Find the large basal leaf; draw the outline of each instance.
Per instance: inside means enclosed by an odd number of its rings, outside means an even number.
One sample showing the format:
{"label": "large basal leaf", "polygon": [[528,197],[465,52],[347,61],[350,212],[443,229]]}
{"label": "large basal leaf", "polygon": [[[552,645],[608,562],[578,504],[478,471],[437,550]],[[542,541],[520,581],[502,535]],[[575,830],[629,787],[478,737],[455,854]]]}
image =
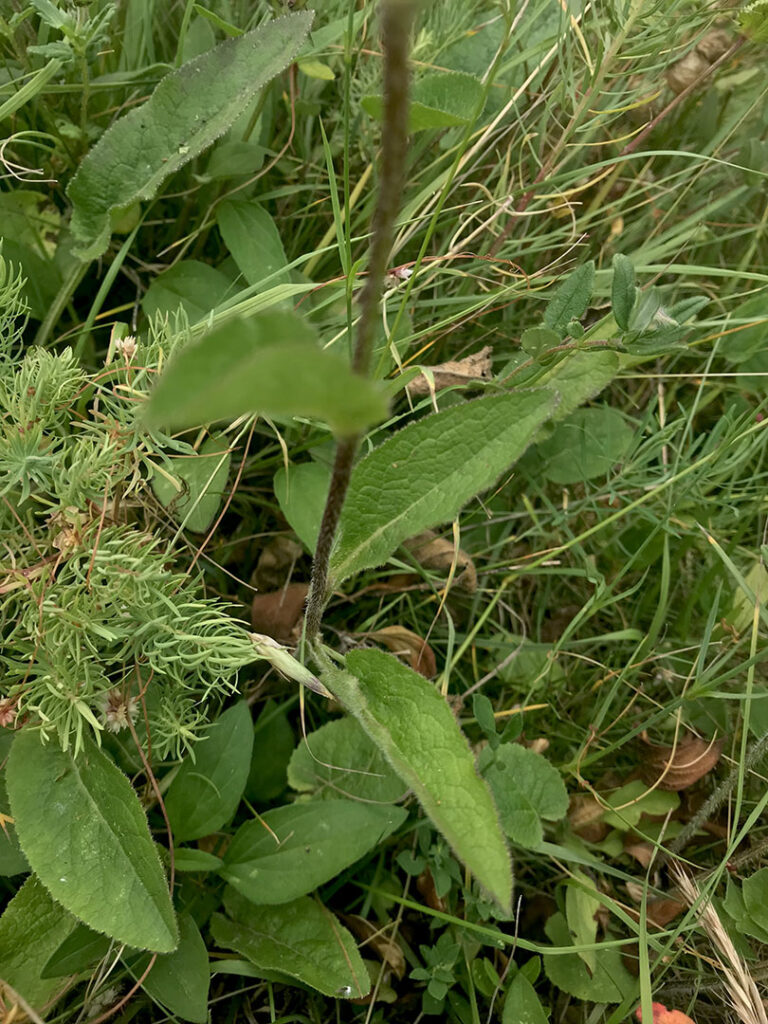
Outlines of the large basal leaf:
{"label": "large basal leaf", "polygon": [[104,253],[110,238],[110,212],[139,200],[153,199],[163,181],[211,145],[230,126],[265,84],[286,67],[297,53],[310,28],[313,15],[307,11],[280,18],[242,36],[224,42],[163,78],[147,102],[123,116],[105,133],[83,161],[66,191],[73,205],[71,230],[80,244],[79,258],[93,259]]}
{"label": "large basal leaf", "polygon": [[331,559],[331,572],[335,584],[359,570],[380,565],[406,538],[452,519],[469,499],[490,486],[521,455],[543,422],[553,413],[559,399],[553,392],[544,389],[473,400],[417,421],[392,436],[357,464],[353,471],[341,521],[340,541]]}
{"label": "large basal leaf", "polygon": [[56,903],[38,879],[32,874],[6,907],[0,919],[0,979],[12,987],[39,1013],[62,986],[60,979],[43,978],[42,969],[51,955],[76,925],[75,919],[60,905]]}
{"label": "large basal leaf", "polygon": [[554,821],[563,817],[568,809],[568,793],[558,770],[541,755],[518,744],[504,743],[497,749],[494,761],[485,772],[485,777],[491,787],[504,831],[513,842],[526,848],[536,848],[543,840],[542,820]]}
{"label": "large basal leaf", "polygon": [[509,914],[512,892],[512,872],[509,854],[489,788],[477,773],[472,753],[446,701],[424,677],[405,667],[392,656],[379,651],[351,651],[346,658],[348,672],[333,668],[322,677],[329,689],[357,719],[419,799],[427,813],[459,857],[505,912]]}
{"label": "large basal leaf", "polygon": [[[286,268],[287,260],[278,229],[269,213],[257,203],[247,200],[228,200],[218,206],[216,216],[219,229],[226,245],[248,284],[252,286]],[[270,280],[271,287],[285,279],[284,274]]]}
{"label": "large basal leaf", "polygon": [[310,792],[321,798],[330,799],[340,796],[381,804],[398,802],[407,794],[407,788],[378,748],[355,718],[347,716],[329,722],[303,738],[292,754],[288,768],[288,781],[293,788],[301,792]]}
{"label": "large basal leaf", "polygon": [[141,805],[128,779],[89,738],[77,758],[51,744],[43,746],[38,732],[23,729],[14,739],[7,766],[8,793],[21,847],[41,882],[64,908],[93,928],[134,947],[167,953],[176,947],[178,934],[166,878]]}
{"label": "large basal leaf", "polygon": [[408,812],[401,808],[338,799],[287,805],[270,811],[240,827],[227,849],[220,874],[243,895],[255,904],[276,904],[288,902],[306,894],[333,878],[371,850],[404,822]]}
{"label": "large basal leaf", "polygon": [[209,728],[203,741],[195,746],[194,759],[188,754],[165,797],[165,804],[175,839],[181,841],[196,839],[218,830],[233,817],[244,791],[249,772],[253,741],[253,726],[249,708],[245,701],[240,701],[222,714]]}
{"label": "large basal leaf", "polygon": [[535,382],[539,385],[555,390],[560,396],[560,402],[552,417],[554,421],[562,420],[584,403],[598,394],[614,379],[620,368],[620,358],[616,352],[608,350],[584,350],[571,353]]}
{"label": "large basal leaf", "polygon": [[255,906],[230,888],[225,894],[225,907],[230,917],[214,914],[211,923],[211,931],[216,942],[225,948],[235,950],[265,971],[277,971],[314,988],[327,996],[363,998],[370,989],[369,977],[352,936],[328,910],[308,896],[277,906]]}
{"label": "large basal leaf", "polygon": [[25,857],[20,848],[14,825],[10,815],[10,809],[6,791],[4,766],[13,738],[13,734],[10,730],[0,729],[0,815],[5,815],[0,833],[0,875],[12,876],[29,870],[29,866]]}
{"label": "large basal leaf", "polygon": [[197,455],[171,457],[164,465],[165,475],[155,468],[152,478],[153,490],[160,501],[186,529],[196,532],[204,532],[209,528],[221,505],[226,486],[231,460],[226,436],[220,434],[208,438],[201,447]]}
{"label": "large basal leaf", "polygon": [[148,423],[178,429],[222,419],[231,421],[243,414],[257,412],[270,416],[306,416],[325,421],[337,434],[353,434],[384,418],[387,404],[378,385],[353,373],[341,358],[321,349],[311,328],[293,312],[260,312],[245,320],[232,320],[182,349],[159,379],[146,409]]}
{"label": "large basal leaf", "polygon": [[[158,1003],[174,1015],[194,1024],[206,1024],[208,1017],[208,994],[210,982],[210,974],[207,949],[199,930],[193,919],[187,914],[180,914],[179,919],[179,946],[174,952],[157,957],[149,973],[142,983],[142,988]],[[129,972],[137,979],[143,975],[149,963],[149,955],[128,962]]]}

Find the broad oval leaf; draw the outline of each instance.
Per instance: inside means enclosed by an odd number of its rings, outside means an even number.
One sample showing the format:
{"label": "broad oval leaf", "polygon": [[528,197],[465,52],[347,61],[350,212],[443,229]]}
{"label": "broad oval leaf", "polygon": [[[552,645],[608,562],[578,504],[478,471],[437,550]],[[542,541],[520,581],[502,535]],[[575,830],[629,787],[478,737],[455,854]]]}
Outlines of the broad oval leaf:
{"label": "broad oval leaf", "polygon": [[37,877],[30,875],[6,907],[0,919],[0,981],[7,983],[16,991],[39,1013],[43,1012],[45,1005],[62,986],[59,979],[46,977],[43,967],[65,938],[76,926],[75,920],[62,906],[53,899]]}
{"label": "broad oval leaf", "polygon": [[77,759],[53,745],[42,745],[38,732],[23,729],[14,739],[7,766],[7,788],[21,846],[39,880],[62,906],[95,930],[138,948],[168,953],[177,946],[178,932],[165,876],[147,824],[146,815],[128,779],[88,737]]}
{"label": "broad oval leaf", "polygon": [[567,813],[569,799],[565,785],[557,769],[543,756],[518,744],[504,743],[498,747],[494,761],[484,774],[491,788],[505,833],[515,843],[526,848],[536,848],[543,840],[542,820],[558,820]]}
{"label": "broad oval leaf", "polygon": [[379,386],[353,373],[343,359],[321,349],[311,328],[294,313],[273,311],[259,313],[246,320],[232,320],[181,350],[163,373],[150,398],[146,412],[148,423],[178,429],[222,419],[233,420],[246,412],[280,416],[307,416],[323,420],[338,434],[353,434],[384,418],[387,405]]}
{"label": "broad oval leaf", "polygon": [[211,920],[211,931],[216,942],[225,948],[235,950],[257,966],[267,971],[277,971],[314,988],[328,996],[363,998],[370,989],[370,980],[352,935],[326,908],[308,896],[277,906],[255,906],[230,888],[225,894],[225,905],[229,918],[216,913]]}
{"label": "broad oval leaf", "polygon": [[[155,1001],[174,1015],[194,1024],[205,1024],[208,1019],[208,994],[210,982],[210,974],[207,949],[199,930],[193,919],[187,914],[180,914],[179,919],[179,946],[174,952],[157,957],[149,973],[142,983],[142,988]],[[146,955],[137,960],[133,960],[127,965],[131,975],[137,979],[143,975],[150,958]]]}
{"label": "broad oval leaf", "polygon": [[[593,974],[575,950],[572,954],[544,953],[543,960],[546,974],[550,981],[563,991],[583,1001],[606,1003],[619,1003],[636,993],[638,986],[637,980],[630,975],[622,963],[621,952],[617,947],[594,950],[595,968]],[[546,921],[545,932],[554,945],[561,948],[573,945],[567,922],[561,913],[556,913]]]}
{"label": "broad oval leaf", "polygon": [[626,454],[634,438],[634,429],[620,412],[607,406],[597,406],[577,410],[558,423],[550,437],[538,444],[535,453],[538,460],[538,471],[547,479],[558,484],[578,483],[606,475]]}
{"label": "broad oval leaf", "polygon": [[228,847],[220,873],[235,889],[255,904],[276,904],[288,902],[306,894],[333,878],[371,850],[404,822],[408,812],[401,808],[338,799],[287,805],[267,812],[260,817],[241,826]]}
{"label": "broad oval leaf", "polygon": [[357,719],[418,798],[429,816],[459,857],[506,913],[510,912],[513,880],[509,854],[489,788],[477,773],[472,753],[447,703],[429,682],[388,654],[373,650],[349,652],[346,661],[349,672],[333,668],[322,677],[325,684]]}
{"label": "broad oval leaf", "polygon": [[253,741],[253,727],[249,707],[245,701],[240,701],[226,711],[211,725],[204,738],[194,749],[194,761],[189,754],[183,762],[167,793],[165,804],[175,839],[181,841],[196,839],[218,830],[233,817],[242,796],[249,773]]}
{"label": "broad oval leaf", "polygon": [[120,118],[102,137],[84,159],[66,192],[74,205],[71,228],[80,245],[78,256],[83,260],[96,258],[104,252],[110,239],[110,212],[137,200],[153,198],[164,180],[208,147],[228,129],[262,87],[287,66],[298,51],[309,30],[313,15],[302,11],[277,19],[239,37],[226,41],[163,78],[147,102]]}
{"label": "broad oval leaf", "polygon": [[391,437],[358,463],[353,472],[341,519],[339,543],[331,558],[331,573],[335,585],[355,572],[382,564],[404,539],[452,519],[470,498],[490,486],[523,452],[543,422],[553,413],[559,399],[553,392],[542,389],[488,398],[475,399],[414,422]]}
{"label": "broad oval leaf", "polygon": [[329,722],[303,738],[292,754],[288,768],[288,781],[294,789],[328,799],[340,796],[379,803],[395,803],[405,796],[407,788],[391,767],[381,752],[355,718],[347,716]]}
{"label": "broad oval leaf", "polygon": [[152,478],[152,488],[160,501],[186,529],[196,532],[204,532],[209,528],[221,505],[229,472],[231,456],[228,450],[228,440],[223,434],[207,438],[196,455],[170,457],[164,466],[165,474],[155,467]]}

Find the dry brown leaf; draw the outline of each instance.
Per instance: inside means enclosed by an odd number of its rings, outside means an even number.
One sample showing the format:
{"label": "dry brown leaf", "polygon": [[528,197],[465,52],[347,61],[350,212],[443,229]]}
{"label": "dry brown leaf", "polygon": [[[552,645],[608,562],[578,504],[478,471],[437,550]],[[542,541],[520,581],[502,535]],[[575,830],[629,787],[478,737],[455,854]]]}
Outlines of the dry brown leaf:
{"label": "dry brown leaf", "polygon": [[358,915],[346,915],[341,915],[344,922],[350,929],[368,948],[372,949],[391,970],[394,975],[400,980],[404,976],[406,965],[403,953],[399,945],[391,938],[386,935],[383,928]]}
{"label": "dry brown leaf", "polygon": [[550,741],[544,737],[540,737],[529,740],[522,740],[523,746],[537,754],[544,754],[549,749]]}
{"label": "dry brown leaf", "polygon": [[680,738],[674,747],[652,744],[644,733],[641,738],[645,745],[642,754],[641,772],[644,779],[648,784],[663,790],[680,791],[694,784],[717,765],[722,751],[723,740],[706,740],[691,734],[687,734]]}
{"label": "dry brown leaf", "polygon": [[282,643],[289,643],[293,638],[293,633],[301,618],[308,591],[308,585],[304,583],[292,583],[279,590],[256,594],[252,600],[251,617],[253,628],[257,633],[265,634]]}
{"label": "dry brown leaf", "polygon": [[[461,360],[449,361],[429,367],[434,380],[434,390],[438,391],[451,386],[467,384],[475,380],[490,380],[492,376],[492,346],[486,346],[478,352]],[[421,397],[432,393],[432,387],[427,376],[422,374],[406,385],[407,393],[412,397]]]}
{"label": "dry brown leaf", "polygon": [[433,678],[437,671],[435,656],[430,646],[424,639],[405,627],[396,625],[358,635],[382,644],[395,655],[405,659],[411,668],[428,678]]}
{"label": "dry brown leaf", "polygon": [[595,797],[587,793],[580,793],[571,795],[568,814],[568,820],[574,833],[588,842],[601,842],[608,834],[611,828],[602,820],[605,808],[599,803]]}
{"label": "dry brown leaf", "polygon": [[279,535],[270,540],[261,552],[251,580],[252,585],[259,591],[269,591],[281,589],[289,580],[294,567],[299,559],[303,554],[303,547],[298,542],[287,536]]}
{"label": "dry brown leaf", "polygon": [[649,867],[654,857],[655,847],[649,842],[639,839],[635,834],[629,833],[625,833],[623,840],[624,852],[631,856],[645,869]]}
{"label": "dry brown leaf", "polygon": [[477,587],[477,575],[473,559],[460,548],[457,557],[454,542],[440,536],[433,531],[427,530],[405,541],[403,545],[424,568],[447,573],[456,558],[456,573],[452,585],[473,594]]}

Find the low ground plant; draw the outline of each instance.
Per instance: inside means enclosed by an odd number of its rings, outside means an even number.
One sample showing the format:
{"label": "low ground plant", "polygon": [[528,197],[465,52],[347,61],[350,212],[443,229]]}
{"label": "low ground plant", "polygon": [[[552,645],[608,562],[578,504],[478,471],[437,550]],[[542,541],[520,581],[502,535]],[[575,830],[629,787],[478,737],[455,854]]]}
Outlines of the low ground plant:
{"label": "low ground plant", "polygon": [[764,831],[766,734],[765,394],[767,309],[765,3],[726,9],[705,3],[479,4],[336,0],[317,11],[280,3],[29,0],[0,12],[0,114],[7,126],[0,197],[0,1009],[8,1021],[375,1021],[684,1023],[767,1021],[761,988],[768,935],[768,845]]}

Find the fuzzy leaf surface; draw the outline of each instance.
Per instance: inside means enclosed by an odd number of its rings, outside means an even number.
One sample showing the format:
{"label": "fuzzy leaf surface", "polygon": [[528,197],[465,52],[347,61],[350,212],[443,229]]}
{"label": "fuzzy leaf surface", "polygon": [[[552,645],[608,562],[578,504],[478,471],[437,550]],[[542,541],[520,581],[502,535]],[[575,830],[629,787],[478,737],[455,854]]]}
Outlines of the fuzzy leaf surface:
{"label": "fuzzy leaf surface", "polygon": [[524,451],[543,422],[552,415],[559,399],[551,390],[537,390],[469,401],[410,424],[379,446],[355,466],[341,518],[340,540],[331,558],[331,574],[336,584],[354,573],[383,563],[402,541],[424,530],[451,520],[468,500],[491,485]]}
{"label": "fuzzy leaf surface", "polygon": [[83,260],[95,259],[106,250],[111,233],[110,212],[136,201],[154,198],[164,180],[207,148],[228,129],[262,87],[287,66],[298,51],[309,30],[313,15],[302,11],[275,20],[237,38],[228,40],[164,77],[146,103],[120,118],[87,154],[66,191],[73,204],[72,232],[80,244],[78,255]]}
{"label": "fuzzy leaf surface", "polygon": [[404,666],[394,657],[379,651],[351,651],[347,657],[347,671],[333,669],[324,675],[323,680],[331,691],[357,719],[420,801],[428,815],[459,857],[505,912],[509,914],[512,889],[512,872],[509,854],[489,788],[477,773],[472,753],[447,703],[424,677]]}
{"label": "fuzzy leaf surface", "polygon": [[169,953],[177,946],[178,934],[165,875],[141,804],[128,779],[92,741],[86,738],[78,758],[51,744],[44,746],[37,731],[21,730],[14,739],[7,766],[7,787],[20,844],[34,872],[56,901],[90,927],[137,948]]}
{"label": "fuzzy leaf surface", "polygon": [[614,318],[620,329],[625,331],[629,329],[631,314],[635,304],[637,293],[634,266],[628,257],[617,252],[612,259],[613,271],[611,302]]}
{"label": "fuzzy leaf surface", "polygon": [[590,260],[569,274],[559,285],[550,299],[545,311],[543,319],[545,326],[557,330],[564,331],[570,321],[579,319],[585,312],[592,294],[595,274],[595,262]]}
{"label": "fuzzy leaf surface", "polygon": [[244,700],[227,709],[211,726],[204,740],[196,745],[194,762],[189,754],[184,760],[167,793],[165,804],[175,839],[181,841],[196,839],[218,830],[233,817],[242,796],[249,773],[253,741],[253,727],[249,708]]}
{"label": "fuzzy leaf surface", "polygon": [[62,987],[58,979],[45,979],[42,969],[49,957],[76,925],[75,920],[60,904],[56,903],[43,885],[34,875],[30,875],[6,907],[0,919],[0,979],[12,987],[39,1013],[54,993]]}
{"label": "fuzzy leaf surface", "polygon": [[347,995],[358,998],[365,996],[370,988],[369,978],[353,937],[327,909],[307,896],[278,906],[255,906],[233,890],[227,889],[224,901],[229,918],[216,913],[211,920],[211,931],[216,942],[225,948],[235,950],[258,967],[271,971],[277,971],[306,984],[329,996]]}
{"label": "fuzzy leaf surface", "polygon": [[180,351],[160,378],[150,398],[146,412],[148,423],[178,429],[222,419],[231,421],[243,414],[258,412],[270,416],[309,416],[325,421],[337,434],[354,433],[384,418],[387,404],[377,384],[355,375],[341,358],[320,348],[312,329],[295,313],[274,311],[256,314],[248,319],[230,321]]}
{"label": "fuzzy leaf surface", "polygon": [[371,850],[404,822],[408,812],[401,808],[373,805],[351,800],[337,799],[293,804],[267,811],[258,819],[247,822],[238,830],[227,849],[220,874],[239,892],[255,904],[278,904],[288,902],[306,894],[333,878]]}

